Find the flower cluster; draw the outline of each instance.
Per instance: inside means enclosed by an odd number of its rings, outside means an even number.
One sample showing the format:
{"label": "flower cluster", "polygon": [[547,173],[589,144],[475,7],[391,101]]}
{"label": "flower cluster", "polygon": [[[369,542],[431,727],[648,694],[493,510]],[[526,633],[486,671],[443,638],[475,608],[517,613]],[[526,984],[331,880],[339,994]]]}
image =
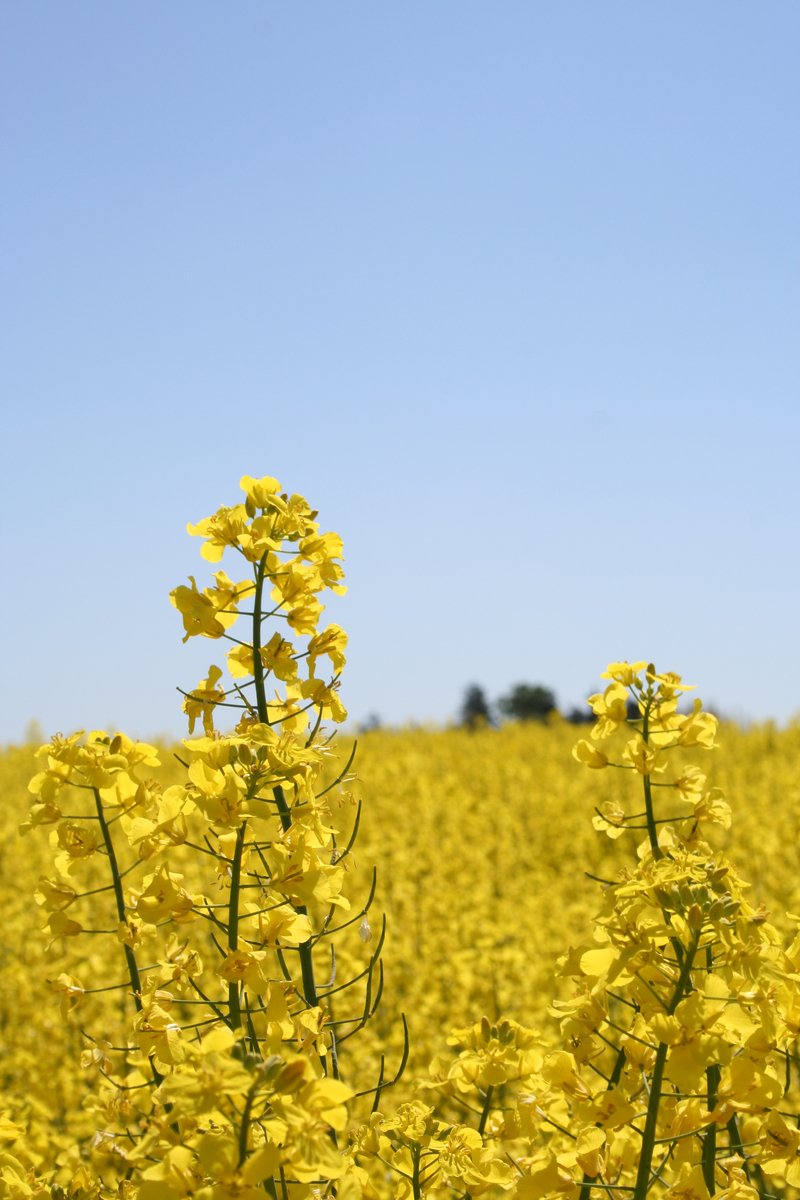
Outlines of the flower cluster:
{"label": "flower cluster", "polygon": [[[800,1184],[800,1140],[794,1119],[800,979],[797,969],[797,939],[787,948],[765,912],[748,902],[746,883],[714,839],[730,825],[730,810],[718,788],[708,788],[702,770],[686,761],[685,751],[714,749],[718,722],[697,701],[684,713],[678,701],[688,689],[676,674],[659,674],[650,663],[611,663],[606,690],[589,700],[596,719],[589,738],[578,741],[573,756],[592,769],[619,769],[640,780],[640,803],[607,802],[596,811],[595,826],[614,840],[632,834],[635,853],[614,879],[607,879],[591,942],[571,948],[559,961],[559,975],[569,986],[568,996],[553,999],[550,1010],[560,1026],[560,1043],[509,1020],[482,1023],[455,1033],[456,1056],[433,1062],[429,1083],[451,1104],[476,1113],[486,1163],[512,1163],[516,1173],[502,1185],[525,1200],[588,1200],[592,1193],[644,1199],[652,1193],[674,1200],[756,1200]],[[396,1158],[384,1147],[379,1156],[395,1168],[404,1143],[390,1120],[382,1127]],[[413,1194],[425,1192],[426,1177],[422,1177]]]}
{"label": "flower cluster", "polygon": [[[185,778],[164,788],[154,776],[160,760],[155,747],[101,731],[55,738],[40,750],[44,768],[32,779],[28,829],[49,829],[54,867],[36,889],[50,943],[74,944],[69,968],[52,981],[65,1017],[80,1024],[85,1043],[83,1065],[99,1079],[91,1105],[96,1130],[91,1155],[97,1196],[116,1178],[126,1197],[142,1200],[250,1198],[280,1188],[285,1198],[341,1179],[348,1166],[339,1144],[354,1090],[341,1063],[341,1048],[370,1021],[381,996],[380,939],[367,946],[352,975],[337,976],[336,948],[344,930],[365,925],[375,889],[355,907],[344,887],[360,813],[355,808],[344,845],[331,807],[348,803],[342,790],[353,756],[330,779],[334,752],[322,722],[346,717],[337,691],[347,637],[336,624],[319,629],[324,590],[342,591],[341,540],[322,532],[304,498],[283,493],[276,479],[243,477],[244,501],[188,528],[203,538],[202,557],[215,564],[231,550],[250,574],[235,582],[219,569],[211,587],[179,586],[171,594],[187,635],[228,641],[228,688],[217,665],[184,700],[190,735],[179,757]],[[111,992],[130,1001],[101,1032],[92,1020],[91,1000]],[[117,977],[101,979],[97,949],[103,938],[118,945]],[[217,731],[218,710],[239,712],[231,732]],[[390,1083],[383,1071],[371,1092],[377,1094]]]}

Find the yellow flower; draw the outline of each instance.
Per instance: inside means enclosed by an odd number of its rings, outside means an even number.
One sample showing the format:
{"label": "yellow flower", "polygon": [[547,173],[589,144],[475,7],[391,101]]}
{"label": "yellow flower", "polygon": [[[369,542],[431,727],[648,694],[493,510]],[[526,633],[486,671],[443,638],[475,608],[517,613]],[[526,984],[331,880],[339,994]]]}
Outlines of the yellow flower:
{"label": "yellow flower", "polygon": [[664,1194],[664,1200],[708,1200],[708,1192],[705,1182],[702,1166],[683,1163],[680,1170],[678,1178],[675,1182]]}
{"label": "yellow flower", "polygon": [[618,726],[626,722],[627,716],[628,691],[624,685],[614,681],[603,693],[594,695],[589,698],[589,703],[594,713],[598,719],[591,732],[591,737],[596,740],[603,739],[615,731]]}
{"label": "yellow flower", "polygon": [[627,743],[622,753],[623,760],[630,764],[639,774],[648,776],[664,769],[659,766],[659,750],[650,743],[646,743],[640,735],[637,735]]}
{"label": "yellow flower", "polygon": [[203,729],[207,735],[213,734],[214,728],[213,712],[216,705],[225,699],[225,691],[218,685],[223,673],[219,667],[212,665],[209,669],[207,678],[199,683],[192,693],[184,698],[183,709],[189,719],[189,734],[193,733],[198,717],[202,719]]}
{"label": "yellow flower", "polygon": [[273,507],[276,496],[281,492],[281,486],[277,479],[267,476],[257,479],[245,474],[240,481],[240,486],[246,495],[246,510],[249,517],[254,517],[258,508],[263,510]]}
{"label": "yellow flower", "polygon": [[77,892],[64,881],[42,878],[38,887],[34,893],[37,903],[44,908],[49,911],[66,909],[75,900]]}
{"label": "yellow flower", "polygon": [[191,535],[206,538],[201,550],[202,557],[212,563],[219,561],[227,547],[236,545],[240,534],[245,527],[247,514],[244,505],[237,505],[233,507],[221,507],[216,513],[194,525],[187,523],[187,532]]}
{"label": "yellow flower", "polygon": [[190,576],[191,589],[181,584],[170,592],[170,599],[173,605],[181,614],[185,631],[184,643],[192,636],[200,635],[212,638],[220,638],[224,633],[227,625],[207,592],[202,593],[198,590],[195,578]]}
{"label": "yellow flower", "polygon": [[244,982],[255,994],[264,995],[270,988],[269,968],[270,964],[265,951],[237,950],[229,950],[218,970],[219,976],[229,982]]}
{"label": "yellow flower", "polygon": [[592,824],[595,829],[606,834],[610,838],[614,840],[621,836],[626,830],[626,812],[617,802],[609,801],[602,804],[599,811],[592,817]]}
{"label": "yellow flower", "polygon": [[592,746],[591,743],[584,739],[580,739],[573,748],[572,755],[576,760],[593,769],[600,769],[608,766],[608,757],[601,751]]}
{"label": "yellow flower", "polygon": [[643,660],[632,663],[626,661],[610,663],[600,678],[613,680],[627,688],[631,686],[641,687],[640,673],[648,665]]}
{"label": "yellow flower", "polygon": [[344,652],[348,642],[347,633],[337,625],[331,625],[311,639],[308,646],[308,653],[309,675],[314,676],[317,659],[322,656],[328,656],[331,661],[333,670],[337,675],[343,668],[346,662]]}
{"label": "yellow flower", "polygon": [[323,719],[329,718],[340,724],[347,719],[347,711],[342,704],[339,698],[336,685],[327,685],[321,680],[310,678],[301,684],[301,696],[312,701],[314,705],[322,710]]}
{"label": "yellow flower", "polygon": [[700,700],[695,700],[692,713],[681,720],[678,725],[678,732],[677,743],[683,746],[702,746],[708,749],[714,748],[718,722],[716,717],[709,713],[702,711],[702,706]]}
{"label": "yellow flower", "polygon": [[674,782],[674,786],[680,793],[683,799],[689,801],[696,801],[702,793],[707,777],[697,766],[686,765],[682,770],[680,775]]}
{"label": "yellow flower", "polygon": [[183,876],[169,871],[165,865],[161,865],[153,875],[146,876],[144,880],[145,888],[134,901],[134,909],[143,920],[156,924],[168,917],[178,921],[187,916],[192,911],[194,903],[192,898],[186,890],[180,886]]}
{"label": "yellow flower", "polygon": [[232,1133],[217,1131],[203,1134],[197,1148],[198,1157],[209,1178],[213,1181],[194,1193],[196,1200],[263,1200],[264,1192],[262,1182],[273,1175],[279,1167],[281,1156],[278,1147],[268,1141],[246,1156],[240,1165],[240,1149],[237,1138]]}
{"label": "yellow flower", "polygon": [[272,673],[283,682],[293,682],[297,680],[298,668],[295,656],[296,652],[292,643],[282,637],[279,633],[275,633],[261,650],[261,657],[265,670]]}
{"label": "yellow flower", "polygon": [[715,1191],[713,1200],[759,1200],[759,1192],[748,1183],[747,1177],[741,1165],[741,1161],[738,1157],[726,1160],[718,1165],[725,1167],[727,1175],[727,1186],[720,1191]]}
{"label": "yellow flower", "polygon": [[731,810],[720,788],[712,788],[694,804],[694,820],[700,822],[716,823],[726,830],[731,826]]}

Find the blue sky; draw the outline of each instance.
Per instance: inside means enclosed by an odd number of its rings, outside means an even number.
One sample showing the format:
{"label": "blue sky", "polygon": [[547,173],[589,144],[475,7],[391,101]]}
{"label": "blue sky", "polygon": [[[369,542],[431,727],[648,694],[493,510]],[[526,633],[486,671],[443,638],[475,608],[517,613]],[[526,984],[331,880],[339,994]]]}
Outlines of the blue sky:
{"label": "blue sky", "polygon": [[213,642],[184,645],[168,590],[204,568],[184,525],[237,498],[239,476],[271,474],[308,497],[345,540],[349,593],[329,609],[352,638],[342,694],[355,722],[376,711],[388,722],[448,720],[473,680],[495,698],[521,679],[553,686],[563,707],[582,701],[609,659],[645,657],[698,683],[701,696],[740,718],[785,720],[800,709],[798,518],[800,246],[800,154],[798,146],[800,8],[790,1],[652,5],[616,2],[333,4],[6,3],[0,13],[1,219],[4,436],[0,450],[5,566],[0,742],[20,738],[32,717],[49,730],[115,724],[141,736],[184,731],[176,685],[193,685],[216,655]]}

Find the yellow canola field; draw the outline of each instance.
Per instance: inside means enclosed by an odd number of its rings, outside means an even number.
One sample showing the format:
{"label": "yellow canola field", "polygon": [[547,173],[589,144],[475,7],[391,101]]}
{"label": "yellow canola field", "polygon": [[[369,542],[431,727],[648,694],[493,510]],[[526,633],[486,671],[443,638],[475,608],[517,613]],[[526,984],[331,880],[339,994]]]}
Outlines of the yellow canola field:
{"label": "yellow canola field", "polygon": [[642,661],[609,663],[591,705],[592,729],[552,723],[465,732],[375,732],[363,739],[355,771],[347,739],[331,732],[348,718],[339,692],[348,634],[322,618],[326,593],[343,593],[342,538],[320,527],[315,509],[272,477],[245,476],[238,501],[187,527],[213,571],[212,585],[180,584],[169,593],[185,635],[216,643],[207,676],[183,695],[189,738],[178,747],[156,747],[100,730],[54,736],[46,746],[9,751],[0,761],[2,882],[6,937],[0,973],[4,1090],[0,1111],[0,1200],[391,1200],[793,1200],[800,1184],[800,901],[797,894],[797,729],[728,730],[719,747],[717,722],[678,675]]}
{"label": "yellow canola field", "polygon": [[[376,896],[365,920],[353,925],[335,968],[343,978],[364,965],[379,935],[382,913],[386,918],[383,998],[375,1018],[342,1054],[344,1078],[368,1088],[385,1053],[390,1075],[402,1055],[402,1012],[408,1017],[411,1059],[390,1103],[414,1096],[433,1056],[447,1054],[450,1029],[503,1016],[544,1031],[546,1041],[558,1042],[557,1023],[547,1009],[554,997],[569,994],[569,982],[557,977],[555,961],[573,945],[590,940],[602,886],[587,876],[613,879],[642,832],[612,840],[591,826],[596,807],[616,799],[635,800],[635,782],[625,770],[586,771],[570,754],[580,730],[556,720],[548,725],[509,725],[499,730],[375,731],[360,738],[355,765],[357,776],[334,801],[334,815],[344,834],[351,828],[357,797],[363,806],[360,829],[347,876],[347,890],[356,912],[370,889],[373,865],[377,868]],[[46,951],[42,914],[33,897],[41,876],[53,872],[46,837],[19,838],[18,827],[30,809],[27,783],[37,768],[32,747],[6,749],[0,757],[0,873],[4,934],[0,964],[0,1020],[3,1032],[3,1108],[6,1118],[29,1131],[14,1152],[39,1163],[58,1153],[67,1173],[80,1162],[75,1144],[95,1136],[95,1116],[83,1108],[89,1090],[79,1059],[88,1046],[77,1020],[112,1037],[124,1027],[125,994],[118,991],[86,998],[80,1013],[64,1021],[65,997],[52,984],[65,968],[66,939],[57,938]],[[714,845],[725,849],[751,886],[747,900],[770,911],[772,923],[790,940],[800,905],[800,727],[759,726],[746,731],[728,724],[720,728],[718,748],[702,762],[710,782],[723,788],[734,814],[731,830],[714,832]],[[121,948],[100,936],[86,963],[87,975],[106,980],[122,979],[121,961],[103,962]],[[165,785],[172,776],[168,765],[161,773]]]}
{"label": "yellow canola field", "polygon": [[[545,1030],[549,1003],[564,987],[554,977],[554,962],[572,945],[590,938],[602,887],[587,875],[612,880],[644,833],[629,833],[614,842],[591,826],[596,807],[615,799],[636,806],[639,782],[626,771],[585,771],[570,754],[582,730],[559,720],[551,725],[512,724],[498,730],[372,732],[359,741],[357,791],[366,801],[358,842],[359,869],[374,861],[379,870],[377,906],[387,913],[385,1021],[400,1009],[409,1014],[413,1063],[420,1073],[442,1048],[450,1028],[501,1015]],[[770,910],[771,920],[789,936],[794,927],[786,913],[800,914],[800,726],[779,730],[769,724],[745,730],[726,724],[719,730],[719,748],[702,763],[711,783],[722,788],[734,813],[729,832],[714,831],[714,844],[727,851],[751,885],[749,900]]]}

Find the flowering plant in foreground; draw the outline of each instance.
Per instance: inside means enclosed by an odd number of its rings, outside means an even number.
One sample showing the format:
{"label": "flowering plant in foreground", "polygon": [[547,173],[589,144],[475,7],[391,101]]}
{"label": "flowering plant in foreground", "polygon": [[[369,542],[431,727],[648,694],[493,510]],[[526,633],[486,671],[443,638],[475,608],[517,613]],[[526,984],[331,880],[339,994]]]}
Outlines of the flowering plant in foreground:
{"label": "flowering plant in foreground", "polygon": [[[282,492],[276,479],[243,477],[244,500],[188,528],[203,539],[202,557],[216,565],[227,550],[238,558],[240,579],[217,569],[212,585],[201,589],[193,578],[170,594],[186,634],[227,642],[228,688],[218,664],[184,700],[190,736],[181,755],[185,781],[163,789],[147,772],[159,764],[155,747],[101,731],[55,738],[40,751],[44,767],[29,785],[34,797],[27,828],[49,828],[54,867],[36,891],[50,941],[74,944],[74,966],[55,980],[65,1015],[78,1022],[93,998],[116,994],[121,1008],[103,1025],[83,1023],[83,1065],[99,1079],[92,1103],[96,1128],[90,1154],[61,1181],[69,1195],[243,1200],[266,1192],[286,1198],[329,1186],[349,1169],[340,1144],[350,1102],[359,1094],[377,1102],[388,1080],[383,1061],[377,1079],[358,1093],[341,1062],[346,1043],[368,1023],[380,1000],[382,934],[372,934],[368,916],[375,885],[355,912],[342,890],[360,814],[356,807],[344,845],[335,834],[333,807],[347,803],[339,785],[348,778],[349,760],[326,786],[320,776],[334,752],[322,721],[346,718],[337,690],[347,638],[336,624],[319,629],[324,590],[342,591],[341,539],[323,532],[304,498]],[[363,934],[363,960],[353,976],[337,974],[337,943],[355,924]],[[107,961],[95,949],[103,939],[117,944],[119,963],[114,978],[97,978]],[[230,733],[216,730],[216,713],[233,709],[239,717]]]}
{"label": "flowering plant in foreground", "polygon": [[[786,950],[764,911],[748,903],[745,883],[727,857],[711,844],[714,829],[730,825],[730,810],[719,789],[709,788],[701,767],[687,763],[683,752],[714,749],[717,721],[697,700],[688,714],[679,713],[678,700],[688,689],[678,676],[641,662],[610,664],[606,690],[590,699],[596,721],[589,740],[578,741],[573,756],[592,770],[623,769],[639,782],[639,804],[606,803],[596,811],[595,827],[613,839],[632,834],[637,854],[615,880],[603,880],[604,895],[591,942],[570,950],[560,961],[560,975],[571,984],[573,994],[552,1004],[561,1026],[562,1046],[549,1047],[538,1034],[511,1021],[484,1022],[454,1033],[455,1059],[434,1062],[431,1083],[453,1102],[479,1114],[478,1131],[484,1135],[478,1155],[500,1154],[516,1171],[511,1187],[525,1200],[607,1194],[642,1200],[651,1193],[677,1200],[754,1200],[800,1186],[800,1132],[795,1115],[796,1040],[800,1021],[800,938]],[[360,1143],[365,1162],[383,1137],[382,1159],[400,1161],[408,1193],[415,1196],[442,1181],[428,1155],[429,1133],[420,1107],[412,1133],[397,1139],[397,1123],[375,1121]]]}

